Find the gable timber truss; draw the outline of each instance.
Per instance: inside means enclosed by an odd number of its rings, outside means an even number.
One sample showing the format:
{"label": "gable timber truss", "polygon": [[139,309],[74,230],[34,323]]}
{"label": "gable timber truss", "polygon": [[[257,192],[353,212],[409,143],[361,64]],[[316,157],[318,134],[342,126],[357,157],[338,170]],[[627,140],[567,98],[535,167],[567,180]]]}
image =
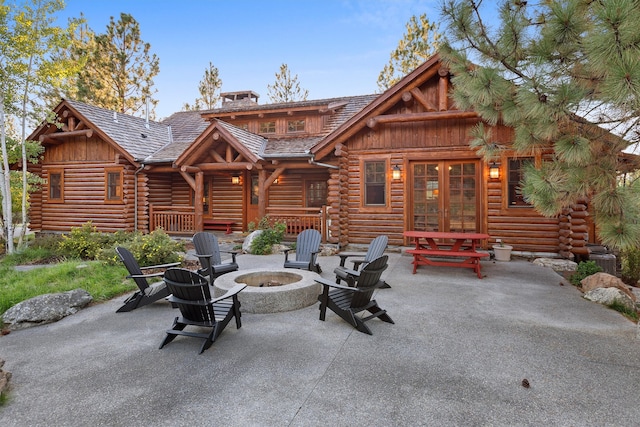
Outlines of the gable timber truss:
{"label": "gable timber truss", "polygon": [[90,139],[93,135],[94,131],[88,127],[85,121],[75,116],[70,110],[66,109],[58,117],[59,128],[56,124],[48,124],[48,126],[44,133],[39,136],[39,140],[41,143],[54,144],[58,144],[63,142],[65,138],[76,136],[84,136]]}

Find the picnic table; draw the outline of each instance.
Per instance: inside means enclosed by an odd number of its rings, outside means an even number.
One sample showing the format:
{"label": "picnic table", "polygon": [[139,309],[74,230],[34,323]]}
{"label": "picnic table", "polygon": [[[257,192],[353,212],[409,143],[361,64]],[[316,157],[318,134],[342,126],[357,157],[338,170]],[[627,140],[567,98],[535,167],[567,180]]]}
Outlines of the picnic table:
{"label": "picnic table", "polygon": [[[485,252],[478,252],[479,242],[490,237],[488,234],[480,233],[446,232],[422,231],[409,230],[404,232],[403,235],[414,240],[415,244],[415,249],[410,249],[405,252],[413,255],[413,274],[416,273],[418,265],[444,266],[470,268],[474,270],[477,274],[478,278],[482,278],[481,271],[480,259],[490,255]],[[457,258],[461,260],[453,260],[450,258]]]}

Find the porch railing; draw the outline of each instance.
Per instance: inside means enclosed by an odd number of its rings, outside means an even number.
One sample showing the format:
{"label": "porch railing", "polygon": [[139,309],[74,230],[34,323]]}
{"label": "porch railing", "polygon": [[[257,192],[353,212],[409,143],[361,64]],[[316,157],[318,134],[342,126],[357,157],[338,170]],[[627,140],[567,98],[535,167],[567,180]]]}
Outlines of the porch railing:
{"label": "porch railing", "polygon": [[192,234],[195,230],[195,210],[193,206],[158,206],[150,205],[149,211],[150,221],[150,230],[152,231],[158,228],[162,228],[167,234]]}
{"label": "porch railing", "polygon": [[287,225],[285,233],[290,237],[295,236],[305,229],[317,229],[321,234],[323,243],[327,241],[327,211],[326,206],[319,208],[285,207],[268,207],[267,212],[272,221],[283,222]]}
{"label": "porch railing", "polygon": [[[319,208],[283,207],[273,207],[267,208],[267,212],[272,221],[283,222],[287,225],[285,233],[289,237],[295,236],[304,230],[310,228],[318,230],[321,234],[323,243],[327,241],[328,234],[327,217],[327,211],[326,206]],[[186,206],[182,205],[170,206],[150,205],[149,211],[150,223],[150,232],[160,227],[168,234],[182,235],[187,234],[191,234],[195,232],[195,210],[193,206]]]}

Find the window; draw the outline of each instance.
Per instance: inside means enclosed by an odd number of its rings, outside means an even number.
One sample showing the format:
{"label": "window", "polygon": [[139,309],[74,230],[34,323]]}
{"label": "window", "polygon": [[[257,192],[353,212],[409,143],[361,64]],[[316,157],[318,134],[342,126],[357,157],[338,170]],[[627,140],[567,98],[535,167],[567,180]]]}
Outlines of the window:
{"label": "window", "polygon": [[49,170],[49,181],[48,179],[49,188],[48,195],[49,193],[49,202],[56,202],[60,203],[64,201],[64,175],[63,170]]}
{"label": "window", "polygon": [[326,204],[327,194],[327,185],[326,181],[306,181],[306,192],[305,199],[306,207],[321,207]]}
{"label": "window", "polygon": [[275,133],[276,131],[276,125],[275,121],[269,121],[267,122],[261,122],[260,125],[259,129],[259,133]]}
{"label": "window", "polygon": [[287,132],[291,133],[296,132],[304,132],[305,130],[305,120],[301,119],[303,120],[291,120],[287,122]]}
{"label": "window", "polygon": [[524,176],[524,168],[535,160],[532,158],[519,158],[517,159],[509,159],[508,162],[507,180],[508,190],[508,202],[510,207],[530,207],[530,204],[525,201],[523,196],[521,187]]}
{"label": "window", "polygon": [[118,203],[122,202],[123,198],[122,190],[123,184],[123,176],[121,168],[106,168],[105,171],[105,202],[110,203]]}
{"label": "window", "polygon": [[365,176],[364,183],[365,205],[386,205],[386,161],[373,161],[364,163]]}

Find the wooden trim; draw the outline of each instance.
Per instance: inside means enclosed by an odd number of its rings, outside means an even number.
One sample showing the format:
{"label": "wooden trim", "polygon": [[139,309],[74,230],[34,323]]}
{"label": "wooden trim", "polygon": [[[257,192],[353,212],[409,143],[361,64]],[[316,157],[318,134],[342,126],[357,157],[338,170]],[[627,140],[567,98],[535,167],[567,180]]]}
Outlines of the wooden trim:
{"label": "wooden trim", "polygon": [[53,142],[51,141],[61,142],[60,140],[68,137],[77,136],[85,136],[90,139],[93,135],[93,129],[86,129],[84,130],[77,130],[65,132],[56,132],[42,135],[38,138],[40,142]]}
{"label": "wooden trim", "polygon": [[456,119],[475,118],[480,119],[477,113],[473,111],[457,111],[451,110],[449,111],[432,111],[420,113],[389,114],[385,115],[379,115],[368,119],[366,125],[370,128],[375,130],[379,125],[387,123],[401,123],[421,121],[440,120]]}
{"label": "wooden trim", "polygon": [[[124,199],[123,200],[124,184],[124,175],[122,165],[117,167],[106,167],[104,170],[104,204],[122,204]],[[119,174],[119,184],[116,195],[120,197],[116,198],[109,198],[109,174]]]}
{"label": "wooden trim", "polygon": [[[359,160],[359,170],[364,174],[360,182],[360,207],[363,212],[391,212],[391,193],[390,189],[391,185],[390,162],[390,156],[373,156],[371,157],[361,157]],[[366,204],[366,175],[366,163],[384,162],[385,178],[385,205],[370,205]]]}
{"label": "wooden trim", "polygon": [[[50,203],[64,203],[64,169],[60,168],[52,168],[47,171],[47,201]],[[60,198],[52,198],[51,193],[51,176],[56,174],[60,174]]]}

